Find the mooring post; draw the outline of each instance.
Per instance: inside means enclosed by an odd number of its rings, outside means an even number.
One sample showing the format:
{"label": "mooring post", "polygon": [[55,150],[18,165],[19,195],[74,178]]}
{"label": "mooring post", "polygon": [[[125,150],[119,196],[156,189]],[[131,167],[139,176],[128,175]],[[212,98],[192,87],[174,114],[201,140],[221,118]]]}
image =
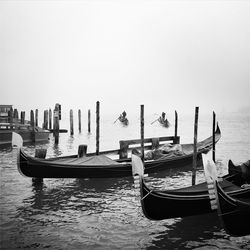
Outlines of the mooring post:
{"label": "mooring post", "polygon": [[79,108],[78,113],[78,121],[79,133],[81,133],[81,111]]}
{"label": "mooring post", "polygon": [[32,128],[31,134],[31,138],[32,142],[35,142],[35,126],[34,128],[35,124],[34,117],[34,112],[32,109],[30,112],[30,124]]}
{"label": "mooring post", "polygon": [[74,134],[73,121],[73,111],[74,110],[70,109],[70,135],[73,135]]}
{"label": "mooring post", "polygon": [[37,128],[38,124],[38,109],[36,109],[35,112],[35,125]]}
{"label": "mooring post", "polygon": [[[35,157],[38,158],[45,159],[47,151],[47,149],[36,149],[35,152]],[[38,184],[43,182],[43,178],[32,178],[32,182],[35,183],[37,183]]]}
{"label": "mooring post", "polygon": [[55,144],[58,144],[59,142],[59,109],[58,105],[55,105],[54,114],[54,131],[53,129],[55,140]]}
{"label": "mooring post", "polygon": [[25,111],[21,111],[21,124],[25,124]]}
{"label": "mooring post", "polygon": [[215,163],[215,130],[216,116],[214,111],[213,113],[213,130],[212,133],[213,141],[212,145],[213,143],[212,154],[212,158]]}
{"label": "mooring post", "polygon": [[44,110],[44,114],[43,125],[43,129],[47,129],[47,115],[46,110]]}
{"label": "mooring post", "polygon": [[100,104],[98,100],[96,103],[96,155],[100,154],[99,153],[99,145],[100,129]]}
{"label": "mooring post", "polygon": [[197,139],[198,125],[198,121],[199,107],[196,107],[195,110],[195,114],[194,131],[194,137],[193,154],[193,161],[192,178],[192,185],[195,185],[196,174],[197,162]]}
{"label": "mooring post", "polygon": [[52,112],[50,108],[49,110],[49,128],[51,131],[52,127]]}
{"label": "mooring post", "polygon": [[174,143],[177,144],[181,143],[180,142],[178,137],[177,139],[178,131],[177,133],[178,129],[178,115],[176,110],[175,113],[175,134],[174,135],[175,139]]}
{"label": "mooring post", "polygon": [[86,156],[87,152],[87,145],[85,144],[81,144],[83,145],[79,145],[78,150],[78,157],[81,157]]}
{"label": "mooring post", "polygon": [[144,105],[141,105],[141,110],[140,114],[141,120],[140,118],[141,122],[141,147],[142,161],[144,161]]}
{"label": "mooring post", "polygon": [[92,132],[91,131],[91,113],[89,109],[88,111],[88,133]]}
{"label": "mooring post", "polygon": [[13,109],[12,106],[9,112],[8,110],[8,120],[10,124],[10,127],[12,130],[13,126]]}
{"label": "mooring post", "polygon": [[18,120],[19,116],[18,115],[18,110],[16,109],[14,109],[14,112],[13,117]]}

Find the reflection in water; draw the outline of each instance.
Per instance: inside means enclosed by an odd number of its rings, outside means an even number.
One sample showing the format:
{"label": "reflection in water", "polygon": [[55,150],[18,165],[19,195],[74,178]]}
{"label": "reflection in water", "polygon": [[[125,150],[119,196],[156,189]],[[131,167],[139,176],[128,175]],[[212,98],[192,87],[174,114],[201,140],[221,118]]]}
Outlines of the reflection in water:
{"label": "reflection in water", "polygon": [[212,240],[211,241],[208,239],[213,239],[217,235],[222,235],[220,226],[218,218],[216,213],[208,214],[183,218],[180,218],[170,225],[167,225],[165,230],[156,237],[152,242],[152,246],[147,249],[153,249],[156,247],[163,247],[166,249],[179,249],[200,247],[205,246],[208,248],[212,248],[217,247],[217,243]]}
{"label": "reflection in water", "polygon": [[[41,183],[21,176],[17,170],[17,150],[9,148],[0,149],[1,191],[0,203],[1,215],[1,230],[0,245],[2,249],[94,249],[197,249],[249,249],[250,236],[242,237],[229,237],[218,224],[218,219],[213,215],[185,218],[179,218],[161,221],[151,221],[145,218],[135,191],[132,185],[132,178],[108,179],[45,179]],[[244,161],[249,158],[249,120],[240,119],[230,116],[220,120],[220,127],[222,131],[222,138],[216,146],[217,151],[216,157],[223,165],[220,171],[226,174],[227,168],[225,164],[230,157],[237,163]],[[33,156],[37,147],[47,148],[47,157],[77,154],[78,144],[88,144],[88,152],[95,152],[95,135],[83,131],[81,134],[75,133],[74,137],[70,137],[68,133],[60,134],[59,144],[55,146],[53,135],[47,145],[38,144],[25,146],[25,151]],[[131,122],[125,130],[121,125],[113,124],[114,119],[101,120],[101,127],[100,150],[114,149],[119,146],[119,140],[139,138],[139,119],[131,118]],[[172,169],[150,176],[147,181],[156,188],[176,188],[191,185],[191,171],[187,169]],[[188,119],[180,117],[180,125],[179,129],[182,143],[193,141],[193,115]],[[173,135],[173,127],[167,130],[157,126],[153,126],[145,121],[145,137],[151,137],[169,135]],[[209,122],[200,124],[199,129],[200,140],[206,138],[211,130],[211,118],[207,118]],[[204,180],[203,171],[197,171],[197,183]]]}

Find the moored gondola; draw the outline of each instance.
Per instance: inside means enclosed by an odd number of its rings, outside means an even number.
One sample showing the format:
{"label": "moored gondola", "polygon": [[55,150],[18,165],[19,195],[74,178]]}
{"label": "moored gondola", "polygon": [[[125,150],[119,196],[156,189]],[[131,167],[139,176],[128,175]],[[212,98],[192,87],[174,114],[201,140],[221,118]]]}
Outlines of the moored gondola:
{"label": "moored gondola", "polygon": [[249,224],[250,212],[250,186],[246,187],[245,185],[246,195],[242,198],[232,197],[225,193],[221,186],[220,182],[216,182],[217,197],[218,211],[218,215],[221,221],[222,225],[228,234],[235,236],[239,236],[250,235],[250,228]]}
{"label": "moored gondola", "polygon": [[[75,155],[43,159],[32,157],[26,154],[22,147],[19,152],[18,161],[18,167],[20,172],[27,177],[48,178],[108,178],[117,177],[132,176],[131,158],[128,157],[124,158],[119,158],[122,149],[99,152],[99,156],[94,153],[89,153],[81,157]],[[167,152],[163,144],[163,150],[159,148],[160,153],[158,154],[156,158],[150,158],[145,161],[145,173],[152,173],[171,168],[191,166],[193,155],[193,144],[179,144],[182,151],[175,154],[174,151]],[[198,157],[201,157],[201,153],[208,152],[212,146],[212,137],[210,137],[197,144]],[[217,127],[216,134],[216,142],[220,139],[221,135],[219,127]],[[150,150],[154,152],[149,155],[154,155],[155,151],[156,150]]]}
{"label": "moored gondola", "polygon": [[[210,206],[210,200],[207,185],[207,183],[205,182],[195,185],[188,187],[178,189],[168,190],[155,190],[148,187],[145,181],[143,174],[140,174],[140,177],[135,179],[139,181],[140,194],[141,206],[144,214],[148,219],[155,220],[160,220],[173,218],[190,216],[202,214],[209,213],[213,211]],[[239,177],[236,173],[235,175],[226,175],[222,177],[221,185],[224,191],[229,195],[235,198],[243,198],[248,195],[248,191],[241,188],[239,181]],[[137,170],[137,165],[139,169],[142,164],[138,164],[139,160],[139,157],[135,155],[132,155],[133,174],[136,175],[137,172],[144,173],[141,169]],[[242,179],[242,184],[244,181]]]}
{"label": "moored gondola", "polygon": [[217,211],[221,224],[228,234],[235,236],[241,236],[250,235],[249,219],[250,215],[250,187],[249,182],[250,178],[249,174],[250,166],[250,160],[236,167],[230,159],[229,164],[229,172],[233,173],[243,180],[243,184],[241,185],[241,189],[244,190],[244,197],[231,196],[230,194],[226,193],[223,187],[221,182],[217,177],[216,166],[212,161],[208,162],[204,167],[210,195],[211,208]]}

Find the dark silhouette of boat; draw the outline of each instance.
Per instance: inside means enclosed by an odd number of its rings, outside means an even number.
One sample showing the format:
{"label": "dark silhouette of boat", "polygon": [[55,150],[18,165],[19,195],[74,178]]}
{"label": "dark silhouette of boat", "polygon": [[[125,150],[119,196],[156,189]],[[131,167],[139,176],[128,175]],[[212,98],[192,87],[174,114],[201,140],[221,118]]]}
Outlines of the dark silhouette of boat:
{"label": "dark silhouette of boat", "polygon": [[[141,204],[142,209],[144,214],[148,219],[155,220],[160,220],[180,217],[184,217],[198,215],[213,212],[210,205],[210,199],[208,191],[207,182],[205,182],[195,185],[187,187],[177,189],[169,190],[156,190],[149,188],[145,182],[144,172],[143,165],[139,156],[133,154],[132,157],[133,175],[137,176],[135,178],[136,186],[138,185],[140,190]],[[244,198],[249,196],[249,191],[240,187],[245,181],[244,179],[240,178],[240,174],[236,174],[230,175],[228,174],[223,177],[220,184],[223,190],[229,195],[235,199],[239,199]]]}
{"label": "dark silhouette of boat", "polygon": [[[48,178],[108,178],[115,177],[132,176],[131,158],[128,157],[124,158],[118,157],[123,149],[105,151],[101,152],[97,155],[94,153],[89,153],[81,157],[75,155],[43,159],[27,155],[22,147],[19,151],[18,160],[18,167],[20,172],[27,177]],[[179,145],[182,149],[182,152],[178,151],[175,155],[174,151],[168,152],[161,150],[161,153],[156,158],[145,160],[145,173],[153,173],[170,168],[174,168],[187,166],[191,166],[193,155],[193,144],[181,144]],[[211,136],[197,144],[197,151],[198,158],[201,158],[201,153],[208,152],[212,147],[213,141]],[[221,135],[219,127],[217,127],[215,138],[216,143],[220,139]],[[139,140],[130,140],[135,144]],[[111,155],[113,156],[111,160]]]}

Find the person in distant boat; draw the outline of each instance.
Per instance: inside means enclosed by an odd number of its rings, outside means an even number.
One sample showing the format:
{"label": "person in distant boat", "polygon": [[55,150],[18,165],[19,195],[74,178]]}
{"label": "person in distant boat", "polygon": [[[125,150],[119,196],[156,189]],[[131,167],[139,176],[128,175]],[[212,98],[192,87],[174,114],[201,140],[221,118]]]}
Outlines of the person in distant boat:
{"label": "person in distant boat", "polygon": [[126,118],[126,114],[127,115],[125,111],[123,111],[122,114],[123,118]]}
{"label": "person in distant boat", "polygon": [[166,113],[164,112],[162,112],[161,116],[158,118],[159,122],[163,123],[164,122],[166,117]]}

